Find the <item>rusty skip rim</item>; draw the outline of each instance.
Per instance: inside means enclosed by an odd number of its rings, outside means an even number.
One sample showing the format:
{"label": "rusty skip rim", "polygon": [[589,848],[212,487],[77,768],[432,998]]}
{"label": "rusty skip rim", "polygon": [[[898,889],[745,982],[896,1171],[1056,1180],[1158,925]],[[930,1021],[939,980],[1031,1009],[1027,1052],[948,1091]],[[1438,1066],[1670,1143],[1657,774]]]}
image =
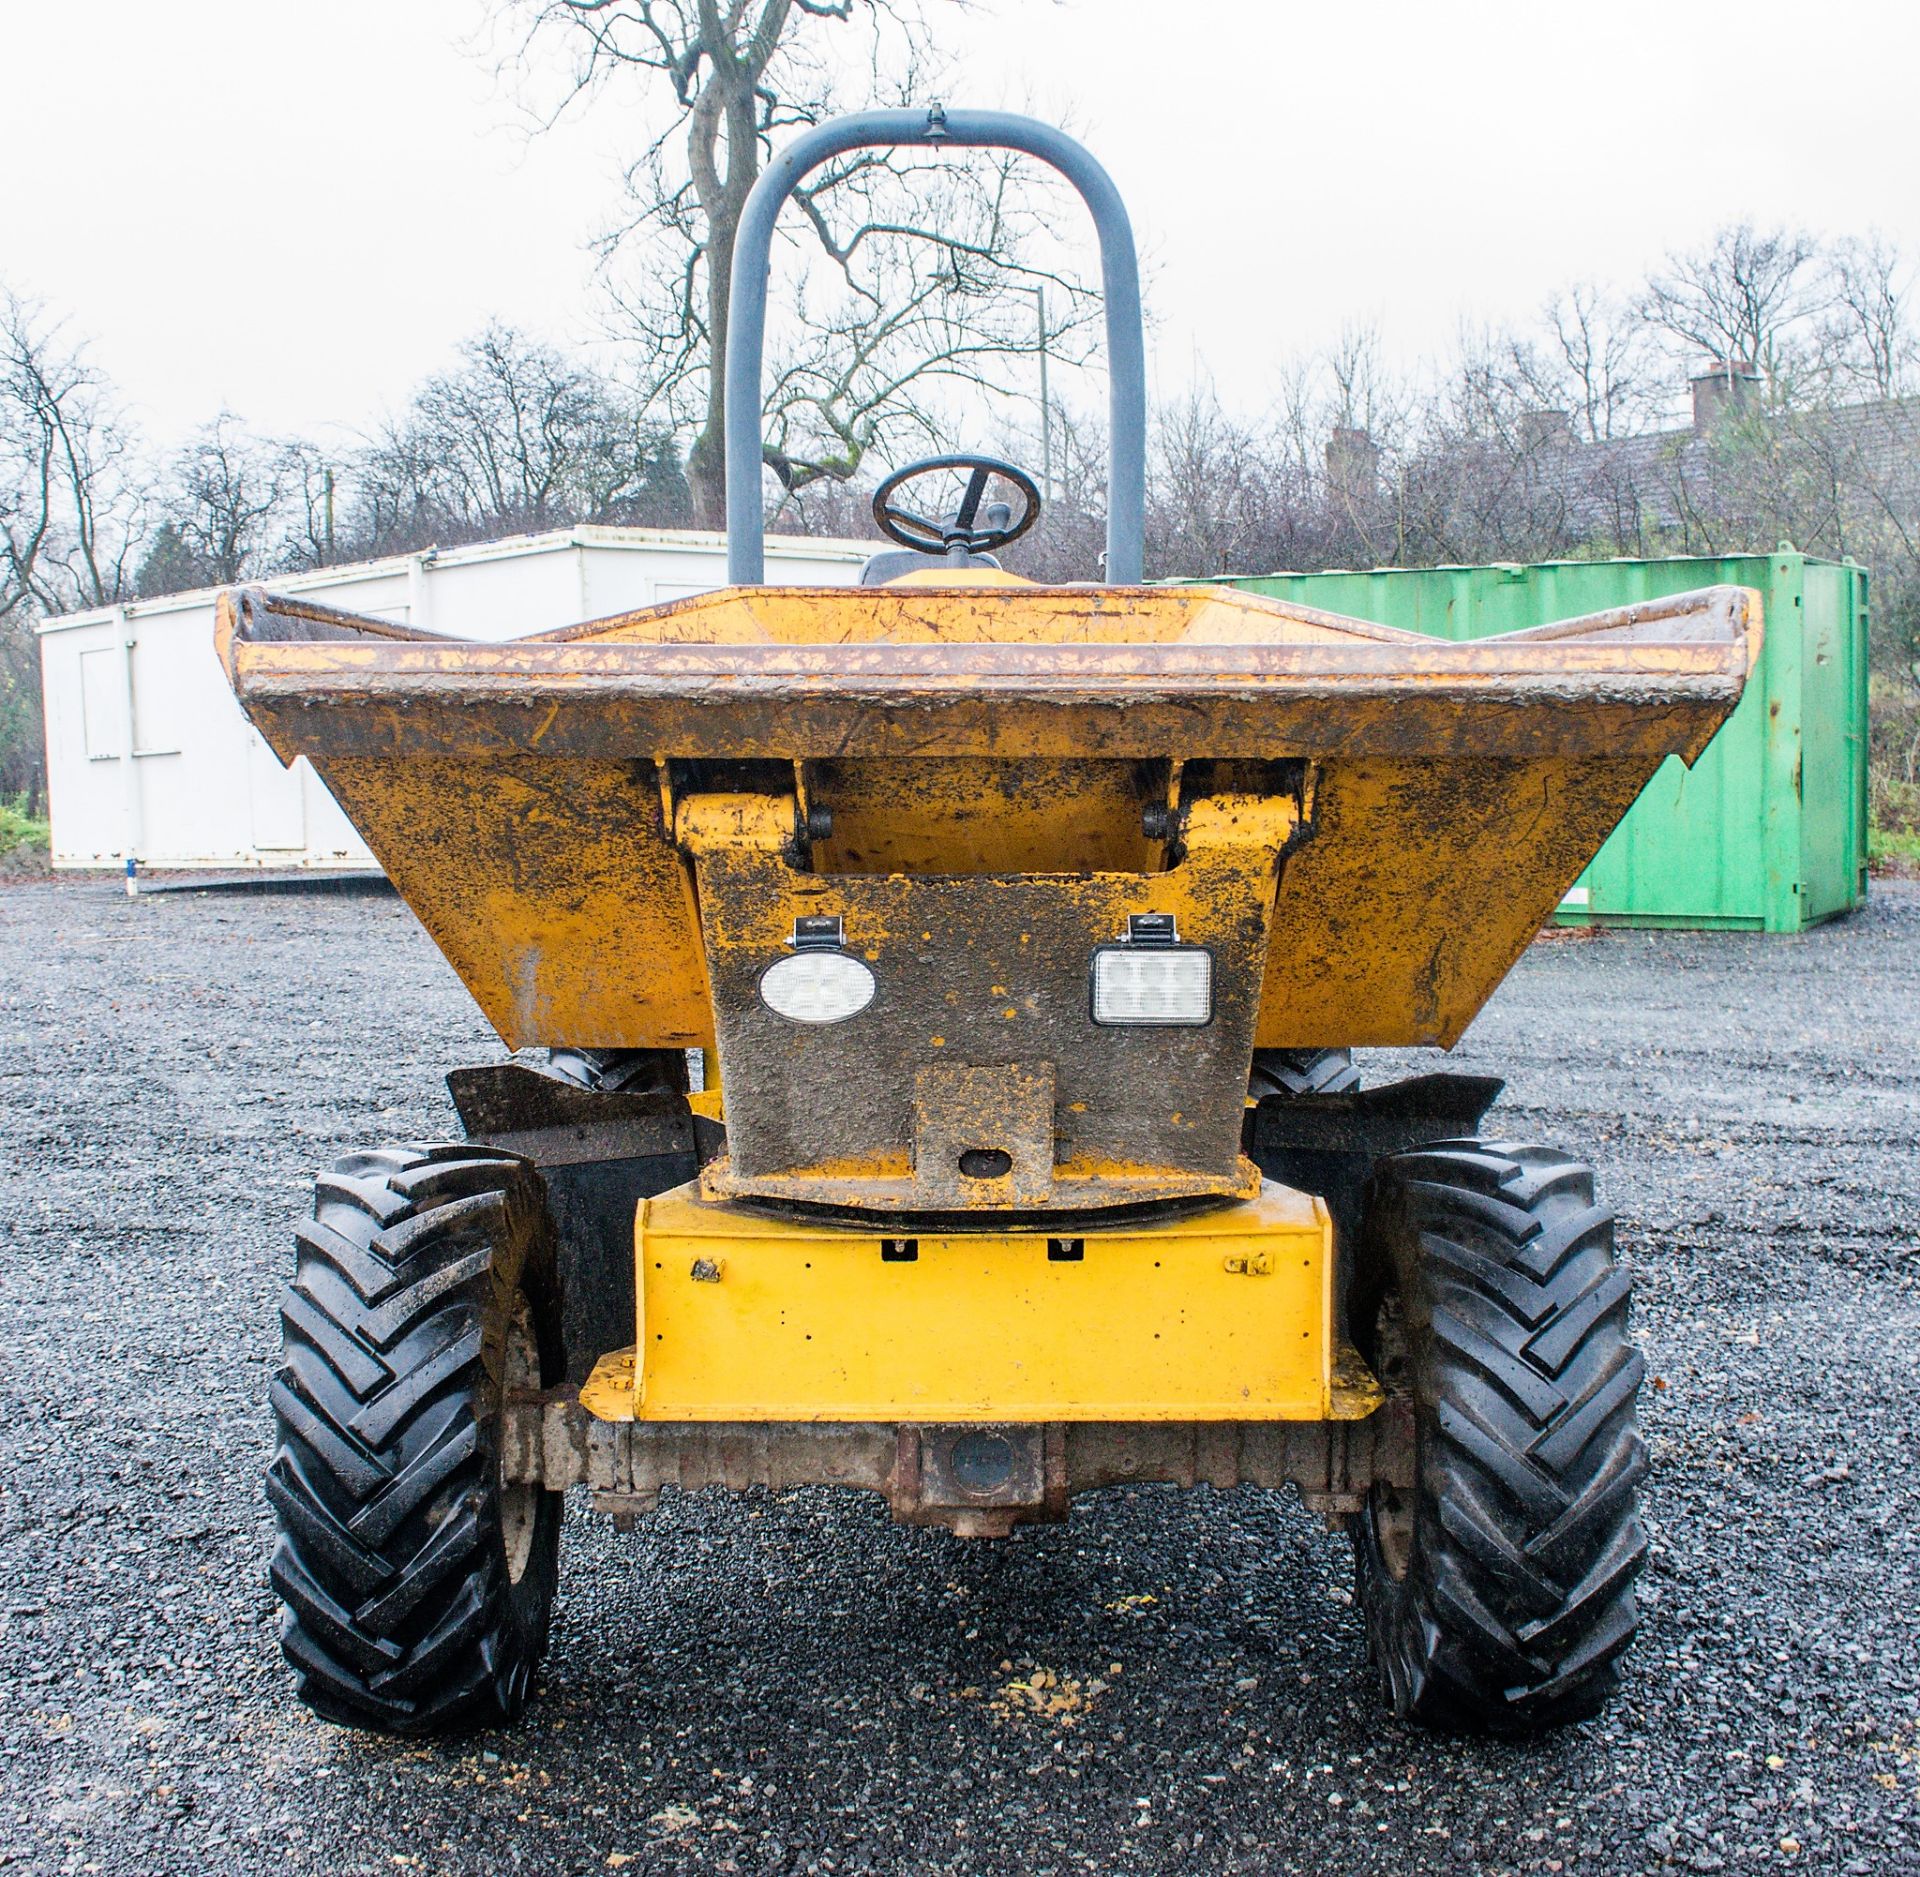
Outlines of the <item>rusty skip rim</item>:
{"label": "rusty skip rim", "polygon": [[338,641],[240,642],[234,649],[235,680],[244,686],[358,680],[434,681],[480,688],[543,679],[574,684],[602,681],[666,692],[775,681],[819,686],[908,684],[933,689],[996,682],[1042,693],[1090,686],[1179,683],[1213,689],[1353,678],[1435,683],[1591,677],[1633,679],[1744,677],[1747,663],[1742,641],[1636,640],[1613,644],[1588,639],[1516,645],[1483,639],[1469,642],[1425,641],[1421,652],[1376,644],[1010,644],[1001,642],[776,644],[530,643],[368,644]]}
{"label": "rusty skip rim", "polygon": [[238,685],[243,705],[284,762],[298,755],[458,756],[815,758],[993,756],[1159,757],[1172,750],[1226,757],[1407,756],[1478,759],[1677,754],[1690,763],[1737,702],[1742,681],[1737,671],[1698,676],[1600,674],[1582,683],[1556,673],[1518,682],[1498,673],[1473,684],[1378,677],[1363,685],[1326,678],[1282,685],[1142,683],[1096,689],[978,681],[945,686],[770,682],[643,685],[630,680],[453,682],[404,673],[338,674],[323,682],[301,673],[266,674]]}
{"label": "rusty skip rim", "polygon": [[[1220,641],[671,641],[608,638],[621,621],[531,640],[479,643],[440,638],[247,590],[222,595],[216,641],[236,693],[272,738],[315,748],[590,754],[640,744],[669,753],[1022,753],[1044,720],[1051,748],[1076,717],[1102,754],[1203,738],[1224,754],[1268,750],[1282,736],[1291,750],[1405,750],[1415,743],[1456,754],[1591,744],[1604,717],[1724,716],[1738,699],[1760,639],[1757,613],[1744,589],[1724,587],[1515,634],[1459,642],[1325,619],[1326,635],[1280,643],[1233,637]],[[1059,589],[1020,589],[997,603],[1050,605]],[[858,590],[821,589],[821,602],[859,606]],[[1324,621],[1279,615],[1317,631]]]}
{"label": "rusty skip rim", "polygon": [[[1747,665],[1757,659],[1762,637],[1757,596],[1743,587],[1721,586],[1473,640],[1451,640],[1273,601],[1224,587],[1114,589],[1026,586],[987,590],[969,587],[724,589],[511,640],[465,640],[356,614],[256,587],[228,588],[218,596],[215,639],[221,661],[236,679],[243,648],[248,669],[263,669],[262,649],[372,653],[504,670],[569,669],[568,661],[593,653],[616,669],[672,669],[672,659],[685,660],[687,670],[778,669],[781,659],[846,662],[855,653],[906,672],[952,666],[1045,672],[1091,664],[1116,670],[1179,669],[1183,660],[1205,671],[1242,661],[1242,669],[1338,668],[1342,655],[1386,669],[1465,670],[1513,658],[1554,662],[1585,652],[1608,664],[1631,664],[1636,651],[1671,656],[1677,649],[1745,651]],[[1088,637],[1019,641],[974,638],[890,640],[883,630],[866,638],[732,639],[618,637],[652,623],[775,596],[817,602],[828,616],[919,624],[917,613],[938,619],[955,598],[989,599],[995,609],[1087,622]],[[1210,638],[1128,641],[1100,636],[1099,625],[1136,611],[1165,612],[1171,603],[1197,617],[1216,608],[1254,629]],[[1261,638],[1256,621],[1272,619],[1276,636]],[[1280,631],[1303,627],[1312,637],[1280,638]]]}
{"label": "rusty skip rim", "polygon": [[1282,685],[1141,683],[1095,689],[994,683],[876,686],[846,680],[801,687],[787,681],[644,685],[627,680],[529,682],[504,675],[492,685],[398,673],[257,676],[237,685],[244,707],[284,762],[300,755],[769,758],[948,757],[1156,757],[1183,751],[1222,757],[1407,756],[1478,759],[1677,754],[1690,763],[1739,700],[1738,671],[1699,676],[1600,674],[1581,683],[1561,675],[1418,684],[1387,675],[1363,684],[1326,678]]}
{"label": "rusty skip rim", "polygon": [[1095,703],[1336,693],[1356,698],[1424,693],[1603,696],[1641,702],[1736,696],[1748,672],[1742,639],[1605,642],[1571,640],[1523,645],[1425,640],[1419,650],[1368,643],[1292,645],[889,644],[885,643],[697,645],[632,643],[374,644],[331,641],[240,642],[232,648],[233,685],[243,698],[267,700],[620,698],[712,704],[758,696],[800,696],[884,705],[995,695],[1006,701]]}

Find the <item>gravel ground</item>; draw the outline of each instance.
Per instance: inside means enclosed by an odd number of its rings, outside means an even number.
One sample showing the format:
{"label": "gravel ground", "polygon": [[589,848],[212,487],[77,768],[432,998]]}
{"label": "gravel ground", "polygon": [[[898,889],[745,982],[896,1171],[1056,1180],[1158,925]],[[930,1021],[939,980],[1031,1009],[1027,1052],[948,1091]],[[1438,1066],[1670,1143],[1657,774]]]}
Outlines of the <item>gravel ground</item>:
{"label": "gravel ground", "polygon": [[1920,887],[1888,886],[1860,916],[1800,939],[1620,933],[1537,944],[1454,1057],[1511,1077],[1500,1124],[1589,1152],[1620,1215],[1654,1381],[1643,1406],[1655,1460],[1646,1623],[1623,1696],[1603,1719],[1526,1748],[1431,1737],[1381,1718],[1368,1680],[1346,1549],[1285,1497],[1144,1490],[1081,1501],[1070,1522],[983,1547],[893,1527],[866,1496],[671,1497],[629,1537],[571,1510],[552,1657],[524,1725],[450,1745],[402,1745],[328,1729],[294,1704],[278,1659],[265,1572],[266,1393],[290,1223],[313,1167],[349,1147],[446,1130],[443,1069],[498,1052],[490,1031],[402,906],[384,898],[124,897],[93,882],[0,890],[0,1324],[0,1864],[40,1872],[1078,1872],[1920,1871],[1915,1823],[1920,1754],[1920,1306]]}

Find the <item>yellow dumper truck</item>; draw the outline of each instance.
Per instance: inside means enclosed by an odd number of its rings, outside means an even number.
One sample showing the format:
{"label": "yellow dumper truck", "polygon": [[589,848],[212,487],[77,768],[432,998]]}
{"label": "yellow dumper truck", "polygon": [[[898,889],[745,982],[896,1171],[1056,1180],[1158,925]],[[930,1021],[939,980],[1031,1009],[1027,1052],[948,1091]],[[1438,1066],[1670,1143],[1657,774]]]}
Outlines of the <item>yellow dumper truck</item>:
{"label": "yellow dumper truck", "polygon": [[[980,1539],[1065,1516],[1075,1494],[1119,1483],[1285,1487],[1352,1533],[1370,1645],[1394,1708],[1439,1725],[1522,1732],[1595,1711],[1635,1627],[1642,1359],[1628,1337],[1628,1290],[1589,1168],[1553,1148],[1479,1135],[1500,1083],[1451,1073],[1362,1088],[1353,1048],[1453,1044],[1662,760],[1695,757],[1736,702],[1759,649],[1758,599],[1728,587],[1470,643],[1439,641],[1216,588],[1143,586],[1144,372],[1132,236],[1110,180],[1079,144],[1026,118],[939,109],[868,113],[811,129],[770,164],[749,205],[735,260],[728,406],[729,586],[715,593],[508,643],[467,643],[244,588],[222,596],[218,649],[246,711],[284,761],[306,754],[516,1058],[448,1077],[466,1139],[352,1153],[319,1179],[285,1298],[271,1478],[284,1644],[302,1699],[334,1721],[414,1733],[514,1715],[546,1643],[566,1487],[623,1521],[646,1514],[662,1487],[841,1485],[882,1493],[897,1518]],[[1099,583],[1030,585],[994,559],[1039,513],[1031,477],[985,457],[909,465],[875,497],[885,549],[851,589],[763,585],[760,408],[766,270],[775,215],[798,179],[851,148],[1011,146],[1055,166],[1087,200],[1100,235],[1113,401],[1107,549]]]}

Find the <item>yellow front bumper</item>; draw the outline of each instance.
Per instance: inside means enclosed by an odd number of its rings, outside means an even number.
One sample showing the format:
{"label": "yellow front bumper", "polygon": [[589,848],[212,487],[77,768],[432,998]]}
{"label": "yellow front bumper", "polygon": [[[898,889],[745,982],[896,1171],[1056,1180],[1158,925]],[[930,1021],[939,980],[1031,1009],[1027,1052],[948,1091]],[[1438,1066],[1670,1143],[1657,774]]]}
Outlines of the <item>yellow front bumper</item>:
{"label": "yellow front bumper", "polygon": [[602,1358],[581,1395],[582,1405],[603,1421],[1162,1422],[1353,1419],[1369,1414],[1382,1398],[1370,1378],[1335,1346],[1329,1216],[1320,1201],[1268,1182],[1254,1200],[1146,1227],[1110,1227],[1063,1238],[1035,1232],[926,1231],[907,1239],[839,1225],[799,1223],[701,1199],[692,1184],[641,1202],[636,1233],[638,1316],[636,1346]]}

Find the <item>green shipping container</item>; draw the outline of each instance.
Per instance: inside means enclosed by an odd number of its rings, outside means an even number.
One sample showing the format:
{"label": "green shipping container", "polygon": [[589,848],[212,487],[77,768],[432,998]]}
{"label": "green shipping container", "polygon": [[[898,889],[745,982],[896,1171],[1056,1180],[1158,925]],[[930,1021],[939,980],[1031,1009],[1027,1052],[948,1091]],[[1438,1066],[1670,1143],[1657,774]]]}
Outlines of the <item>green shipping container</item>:
{"label": "green shipping container", "polygon": [[1703,586],[1733,584],[1758,589],[1764,603],[1765,643],[1761,664],[1737,709],[1690,771],[1670,757],[1561,905],[1559,921],[1794,932],[1853,909],[1866,893],[1867,576],[1864,569],[1783,550],[1770,555],[1574,562],[1236,577],[1220,582],[1314,608],[1446,638],[1471,639],[1606,610]]}

